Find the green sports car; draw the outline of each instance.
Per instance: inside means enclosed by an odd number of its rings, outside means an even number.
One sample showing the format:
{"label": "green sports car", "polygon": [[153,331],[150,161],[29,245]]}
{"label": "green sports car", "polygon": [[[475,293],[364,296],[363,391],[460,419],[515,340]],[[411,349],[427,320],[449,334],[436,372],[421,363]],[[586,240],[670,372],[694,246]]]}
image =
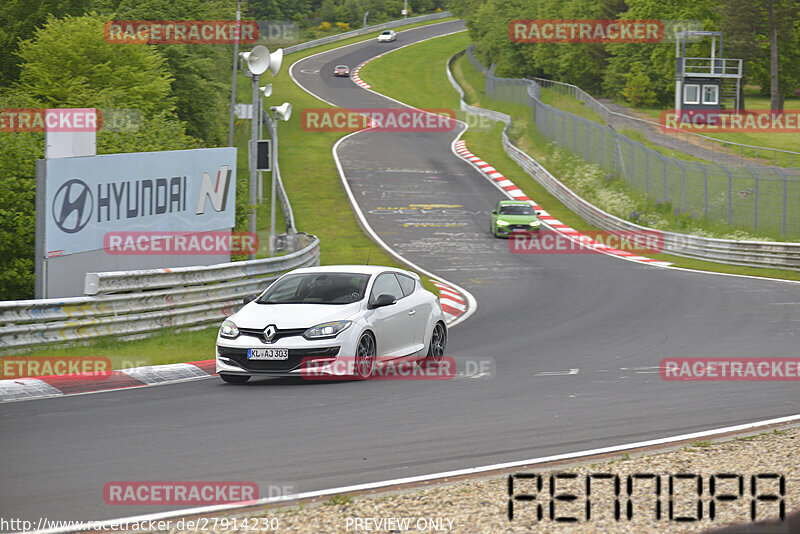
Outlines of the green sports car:
{"label": "green sports car", "polygon": [[501,200],[491,215],[491,232],[496,237],[507,237],[514,233],[538,234],[541,224],[533,207],[528,201]]}

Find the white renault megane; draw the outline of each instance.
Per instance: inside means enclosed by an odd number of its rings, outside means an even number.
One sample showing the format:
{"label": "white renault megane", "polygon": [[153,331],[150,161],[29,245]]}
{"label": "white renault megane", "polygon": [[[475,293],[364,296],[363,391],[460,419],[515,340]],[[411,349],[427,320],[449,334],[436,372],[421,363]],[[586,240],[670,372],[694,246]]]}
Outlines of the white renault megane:
{"label": "white renault megane", "polygon": [[297,269],[280,277],[256,298],[245,298],[246,305],[223,322],[216,341],[216,369],[223,381],[231,383],[244,383],[252,376],[300,376],[312,364],[316,373],[341,374],[342,366],[336,363],[348,362],[346,375],[363,379],[370,378],[377,363],[399,358],[442,362],[447,338],[447,331],[441,306],[435,295],[424,289],[416,273],[394,268],[377,266],[325,266]]}

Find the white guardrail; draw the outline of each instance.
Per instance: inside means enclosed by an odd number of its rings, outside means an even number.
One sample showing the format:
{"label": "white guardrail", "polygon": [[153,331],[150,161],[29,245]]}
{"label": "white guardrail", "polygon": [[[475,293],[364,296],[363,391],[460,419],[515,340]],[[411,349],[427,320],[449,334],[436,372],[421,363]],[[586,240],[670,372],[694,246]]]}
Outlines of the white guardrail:
{"label": "white guardrail", "polygon": [[[663,239],[663,251],[670,254],[722,263],[747,266],[800,270],[800,243],[777,242],[741,241],[711,238],[670,232],[661,232]],[[451,73],[451,63],[465,52],[462,51],[451,57],[447,64],[447,76],[453,86],[459,94],[461,110],[473,115],[484,117],[507,124],[502,133],[502,143],[506,153],[550,193],[589,223],[604,230],[646,231],[652,233],[652,229],[640,226],[610,214],[584,200],[556,178],[533,158],[512,143],[507,134],[511,124],[511,117],[503,113],[467,105],[463,100],[464,92]],[[534,89],[529,86],[529,92]]]}
{"label": "white guardrail", "polygon": [[86,273],[84,297],[11,301],[0,301],[0,350],[118,335],[145,333],[167,327],[193,326],[218,322],[238,309],[244,296],[261,292],[267,284],[286,271],[319,264],[319,240],[316,236],[300,233],[297,238],[300,249],[285,256],[204,266],[93,273]]}

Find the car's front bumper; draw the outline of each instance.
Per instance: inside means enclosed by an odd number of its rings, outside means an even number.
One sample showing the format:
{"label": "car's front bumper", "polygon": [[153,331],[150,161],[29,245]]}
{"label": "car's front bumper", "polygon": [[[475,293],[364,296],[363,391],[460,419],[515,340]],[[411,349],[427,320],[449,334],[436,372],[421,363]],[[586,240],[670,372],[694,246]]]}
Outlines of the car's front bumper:
{"label": "car's front bumper", "polygon": [[514,224],[505,226],[495,225],[495,234],[498,236],[509,237],[513,235],[528,235],[536,237],[539,235],[540,230],[540,226],[532,226],[524,224]]}
{"label": "car's front bumper", "polygon": [[[288,337],[269,345],[251,336],[241,335],[234,340],[218,336],[216,346],[216,372],[220,373],[244,375],[281,376],[301,376],[306,368],[310,365],[318,372],[324,371],[325,363],[334,363],[340,359],[352,360],[355,353],[359,331],[354,325],[333,338],[308,340],[301,336]],[[289,358],[285,360],[252,360],[247,357],[249,348],[289,349]]]}

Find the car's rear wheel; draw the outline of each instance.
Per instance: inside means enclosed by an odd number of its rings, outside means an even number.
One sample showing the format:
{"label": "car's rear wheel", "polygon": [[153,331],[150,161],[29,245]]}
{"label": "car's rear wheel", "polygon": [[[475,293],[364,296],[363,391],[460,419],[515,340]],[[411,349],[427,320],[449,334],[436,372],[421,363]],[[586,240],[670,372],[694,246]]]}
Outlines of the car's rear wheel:
{"label": "car's rear wheel", "polygon": [[447,333],[445,327],[441,322],[437,322],[432,333],[427,356],[427,360],[436,363],[441,363],[444,358],[445,349],[447,340]]}
{"label": "car's rear wheel", "polygon": [[250,375],[245,375],[225,374],[221,373],[219,376],[224,382],[234,384],[242,384],[246,382],[250,379]]}
{"label": "car's rear wheel", "polygon": [[377,353],[375,340],[372,334],[368,332],[361,335],[358,343],[354,365],[355,377],[359,379],[367,379],[371,377],[375,367]]}

